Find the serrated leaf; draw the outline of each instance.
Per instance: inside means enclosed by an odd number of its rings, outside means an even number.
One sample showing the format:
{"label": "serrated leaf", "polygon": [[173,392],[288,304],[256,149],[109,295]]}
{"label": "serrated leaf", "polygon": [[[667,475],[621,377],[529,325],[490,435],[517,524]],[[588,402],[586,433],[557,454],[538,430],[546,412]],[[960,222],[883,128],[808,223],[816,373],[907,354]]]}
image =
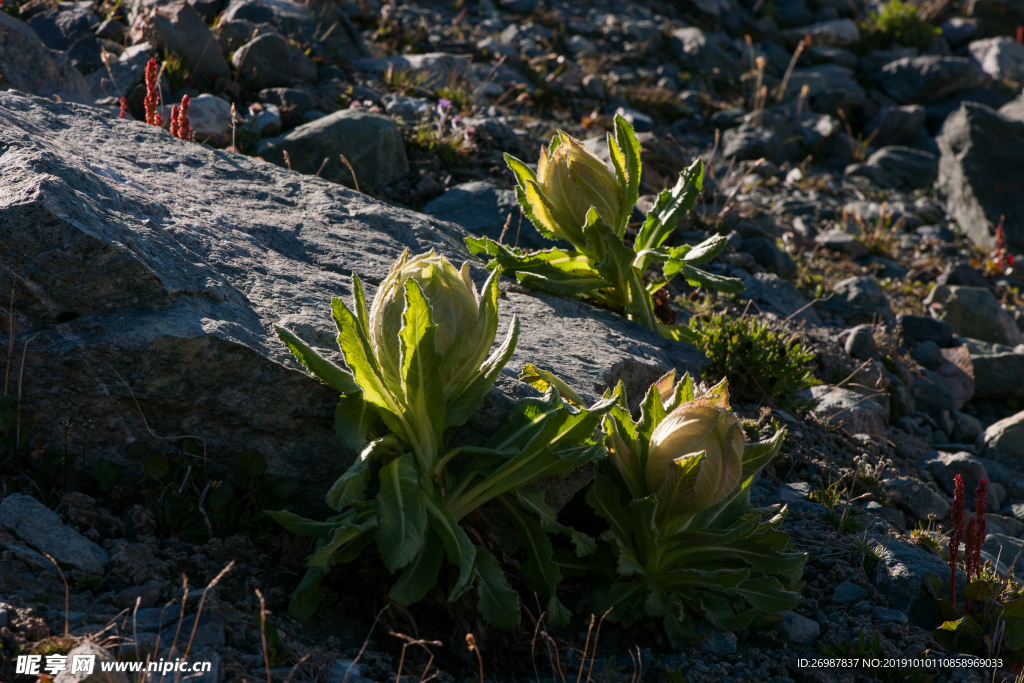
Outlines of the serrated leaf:
{"label": "serrated leaf", "polygon": [[552,373],[537,368],[531,363],[526,363],[519,374],[518,379],[533,386],[541,393],[545,393],[552,385],[558,392],[562,399],[579,408],[585,408],[585,401],[570,387],[562,380]]}
{"label": "serrated leaf", "polygon": [[613,228],[617,236],[622,239],[630,215],[639,198],[639,190],[641,171],[641,147],[635,136],[633,128],[623,116],[617,114],[615,118],[615,138],[616,146],[621,153],[621,160],[624,178],[620,175],[620,183],[622,187],[621,204],[622,208],[616,224]]}
{"label": "serrated leaf", "polygon": [[459,577],[448,598],[449,603],[454,601],[472,587],[473,576],[473,569],[475,565],[476,549],[465,532],[457,523],[440,501],[425,495],[424,499],[429,517],[429,522],[434,534],[439,537],[450,562],[459,568]]}
{"label": "serrated leaf", "polygon": [[286,530],[301,537],[309,537],[326,538],[337,526],[337,522],[309,520],[287,510],[273,511],[266,510],[265,514],[279,524]]}
{"label": "serrated leaf", "polygon": [[678,609],[672,611],[665,615],[663,622],[666,634],[675,645],[682,647],[694,645],[702,639],[703,635],[698,633],[694,622],[681,605]]}
{"label": "serrated leaf", "polygon": [[695,345],[701,344],[701,336],[691,328],[685,325],[670,325],[658,322],[658,331],[661,336],[672,340]]}
{"label": "serrated leaf", "polygon": [[[692,165],[680,173],[680,178],[671,190],[665,190],[660,193],[654,206],[648,214],[635,242],[634,251],[639,255],[646,251],[653,251],[662,245],[675,228],[679,220],[692,209],[702,190],[703,174],[703,162],[699,157]],[[650,264],[649,256],[645,256],[643,261],[637,267],[642,274]]]}
{"label": "serrated leaf", "polygon": [[290,615],[301,623],[306,621],[316,611],[321,599],[321,592],[320,585],[327,572],[317,569],[308,569],[292,596],[290,601],[289,610]]}
{"label": "serrated leaf", "polygon": [[721,252],[728,242],[728,238],[721,235],[713,235],[703,242],[695,246],[689,248],[684,252],[677,253],[673,252],[671,256],[691,265],[698,265],[706,263],[710,261]]}
{"label": "serrated leaf", "polygon": [[[404,408],[399,402],[401,398],[392,393],[392,389],[387,386],[383,374],[372,352],[371,346],[358,321],[341,299],[336,298],[332,299],[332,313],[339,331],[338,342],[357,385],[362,391],[365,400],[380,408],[389,427],[398,434],[399,438],[407,438],[403,423]],[[397,391],[401,392],[401,387],[396,387]],[[386,418],[389,413],[392,419]]]}
{"label": "serrated leaf", "polygon": [[[739,278],[728,277],[714,274],[694,267],[688,264],[684,264],[680,272],[689,284],[696,287],[703,287],[725,293],[737,293],[745,290],[745,286]],[[666,276],[668,275],[666,265]]]}
{"label": "serrated leaf", "polygon": [[485,550],[477,547],[476,569],[478,593],[478,610],[487,622],[500,628],[513,628],[519,624],[521,616],[518,595],[508,582],[495,558]]}
{"label": "serrated leaf", "polygon": [[494,350],[481,367],[475,379],[459,394],[451,398],[448,404],[445,420],[445,426],[461,425],[475,413],[484,397],[491,388],[498,375],[513,355],[520,331],[520,325],[518,316],[514,315],[504,340],[500,346]]}
{"label": "serrated leaf", "polygon": [[516,178],[517,184],[521,187],[525,186],[527,181],[537,181],[536,173],[526,164],[506,153],[504,156],[506,163]]}
{"label": "serrated leaf", "polygon": [[787,591],[776,578],[768,576],[760,576],[753,578],[746,579],[733,589],[732,592],[740,595],[751,606],[766,612],[778,612],[794,609],[802,600],[802,596],[797,592]]}
{"label": "serrated leaf", "polygon": [[419,553],[420,548],[423,544],[427,525],[427,517],[423,500],[418,483],[418,477],[412,453],[406,453],[382,467],[380,474],[381,487],[376,500],[380,503],[377,539],[381,557],[388,569],[394,571],[410,563]]}
{"label": "serrated leaf", "polygon": [[780,429],[770,440],[760,443],[747,445],[743,453],[743,459],[741,480],[745,480],[754,474],[775,457],[781,446],[786,434],[786,429]]}
{"label": "serrated leaf", "polygon": [[335,431],[336,437],[342,447],[358,453],[365,447],[370,436],[380,432],[382,428],[382,422],[377,407],[364,400],[362,391],[341,395],[335,411]]}
{"label": "serrated leaf", "polygon": [[445,408],[445,399],[441,377],[442,356],[437,350],[435,339],[436,325],[431,318],[431,308],[418,282],[413,277],[406,280],[406,308],[403,314],[403,325],[399,334],[401,342],[401,374],[407,410],[407,419],[412,429],[408,436],[424,469],[430,466],[438,449],[444,428]]}
{"label": "serrated leaf", "polygon": [[274,329],[282,341],[299,361],[314,375],[342,394],[359,391],[360,389],[351,373],[325,358],[291,332],[278,325],[274,325]]}
{"label": "serrated leaf", "polygon": [[393,436],[387,436],[368,444],[359,454],[349,469],[338,478],[326,495],[326,502],[333,510],[340,510],[346,506],[354,504],[363,500],[365,490],[369,483],[370,473],[369,464],[373,458],[391,454],[397,455],[401,449],[399,444]]}
{"label": "serrated leaf", "polygon": [[592,611],[596,614],[604,614],[608,612],[607,619],[613,622],[625,620],[631,621],[641,615],[644,597],[649,589],[645,584],[638,582],[617,583],[604,590],[596,591],[592,603]]}
{"label": "serrated leaf", "polygon": [[361,280],[355,272],[352,272],[353,290],[355,313],[361,330],[365,336],[369,337],[368,307],[364,291]]}
{"label": "serrated leaf", "polygon": [[515,500],[509,496],[500,496],[498,500],[508,515],[516,531],[518,538],[526,553],[526,561],[522,567],[530,581],[530,591],[538,593],[541,600],[547,600],[556,595],[556,589],[562,578],[557,565],[552,561],[553,549],[552,544],[537,522],[523,513],[519,508]]}
{"label": "serrated leaf", "polygon": [[413,604],[422,599],[437,582],[438,577],[444,558],[444,553],[441,541],[432,532],[428,532],[426,541],[421,547],[416,557],[403,570],[398,580],[392,587],[388,594],[388,598],[406,606]]}
{"label": "serrated leaf", "polygon": [[517,493],[517,499],[522,508],[538,517],[542,528],[549,533],[557,533],[566,536],[572,544],[577,557],[583,557],[593,554],[597,549],[596,540],[586,534],[577,531],[572,527],[565,526],[557,521],[557,511],[545,502],[545,489],[535,488],[537,489],[520,489]]}

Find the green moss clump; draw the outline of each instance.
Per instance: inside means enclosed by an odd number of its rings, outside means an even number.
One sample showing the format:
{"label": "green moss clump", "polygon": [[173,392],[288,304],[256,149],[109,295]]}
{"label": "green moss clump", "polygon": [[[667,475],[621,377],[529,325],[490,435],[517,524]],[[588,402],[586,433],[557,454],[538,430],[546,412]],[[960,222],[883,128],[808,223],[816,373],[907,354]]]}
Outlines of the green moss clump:
{"label": "green moss clump", "polygon": [[705,374],[713,380],[723,377],[727,378],[731,395],[738,400],[770,402],[783,409],[805,409],[811,407],[811,403],[797,395],[800,390],[821,384],[812,373],[809,366],[815,355],[804,351],[798,339],[792,335],[772,330],[769,325],[753,317],[729,318],[719,313],[706,318],[695,318],[691,326],[700,338],[698,345],[711,361],[711,366]]}
{"label": "green moss clump", "polygon": [[860,26],[862,34],[861,47],[865,53],[875,49],[886,49],[894,45],[924,49],[930,46],[941,30],[931,27],[918,13],[917,7],[901,0],[892,0],[882,6],[881,13],[872,13]]}

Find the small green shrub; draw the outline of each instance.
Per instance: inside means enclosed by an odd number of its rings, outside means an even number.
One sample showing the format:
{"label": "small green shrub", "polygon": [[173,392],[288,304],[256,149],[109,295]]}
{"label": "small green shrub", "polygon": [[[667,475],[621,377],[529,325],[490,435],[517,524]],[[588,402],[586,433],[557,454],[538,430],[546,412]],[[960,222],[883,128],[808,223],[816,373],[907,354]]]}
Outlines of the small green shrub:
{"label": "small green shrub", "polygon": [[881,13],[873,13],[861,25],[862,36],[861,47],[868,51],[875,49],[883,49],[896,45],[924,49],[930,46],[940,30],[932,27],[918,14],[917,7],[901,0],[892,0],[883,6]]}
{"label": "small green shrub", "polygon": [[711,378],[727,378],[733,397],[743,401],[762,401],[767,398],[783,409],[794,408],[805,409],[811,407],[808,401],[799,397],[796,392],[822,383],[813,376],[809,366],[815,355],[804,351],[798,339],[785,333],[772,330],[768,324],[751,317],[729,318],[722,314],[715,314],[707,318],[695,318],[691,325],[699,339],[695,343],[712,361],[707,373]]}

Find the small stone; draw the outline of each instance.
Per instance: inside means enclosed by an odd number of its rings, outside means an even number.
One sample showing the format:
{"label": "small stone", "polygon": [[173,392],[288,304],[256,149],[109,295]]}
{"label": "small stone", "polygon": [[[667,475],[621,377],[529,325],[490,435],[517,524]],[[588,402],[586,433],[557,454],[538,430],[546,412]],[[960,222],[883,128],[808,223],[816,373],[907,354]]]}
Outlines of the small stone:
{"label": "small stone", "polygon": [[704,636],[697,645],[701,650],[716,657],[725,657],[737,653],[737,636],[733,633],[722,631],[703,620],[696,623],[698,633]]}
{"label": "small stone", "polygon": [[898,610],[885,608],[880,606],[876,606],[871,610],[873,618],[876,622],[890,624],[905,624],[909,621],[907,615],[903,612]]}
{"label": "small stone", "polygon": [[773,625],[773,629],[787,642],[796,645],[807,645],[817,640],[821,633],[821,627],[818,622],[809,619],[792,611],[785,611],[780,613],[782,620]]}
{"label": "small stone", "polygon": [[[119,671],[104,671],[100,664],[102,662],[115,662],[116,658],[105,649],[90,641],[84,641],[69,652],[67,660],[68,665],[54,677],[55,683],[128,683],[129,679],[125,672]],[[83,671],[72,673],[71,662],[75,659],[76,655],[95,656],[95,664],[90,673]]]}
{"label": "small stone", "polygon": [[784,503],[794,503],[807,501],[812,489],[810,484],[806,482],[792,482],[780,486],[777,494],[780,500]]}
{"label": "small stone", "polygon": [[819,245],[825,248],[847,254],[852,258],[859,258],[867,255],[869,251],[866,245],[859,238],[840,229],[833,229],[819,234],[815,238],[815,242]]}
{"label": "small stone", "polygon": [[816,415],[826,418],[834,423],[843,424],[850,433],[877,435],[883,435],[888,427],[889,411],[887,397],[883,396],[880,400],[859,393],[844,387],[822,385],[809,388],[812,398],[818,402],[813,411]]}
{"label": "small stone", "polygon": [[100,573],[110,563],[109,555],[98,545],[62,523],[58,515],[41,503],[26,495],[13,493],[0,502],[0,525],[7,528],[20,538],[36,548],[53,556],[59,563],[89,572]]}
{"label": "small stone", "polygon": [[889,500],[900,508],[920,519],[928,519],[929,515],[934,515],[940,519],[944,518],[949,514],[950,506],[939,494],[929,488],[921,481],[911,478],[889,479],[882,483],[882,488]]}
{"label": "small stone", "polygon": [[935,370],[943,362],[943,358],[941,350],[935,342],[931,340],[925,340],[916,346],[911,353],[912,358],[921,365],[930,369]]}
{"label": "small stone", "polygon": [[867,597],[867,592],[860,586],[849,581],[844,581],[837,585],[833,592],[832,601],[837,604],[848,604],[860,601]]}
{"label": "small stone", "polygon": [[874,338],[874,326],[870,325],[858,325],[852,329],[847,337],[845,344],[845,350],[851,357],[860,360],[867,360],[879,357],[879,350]]}

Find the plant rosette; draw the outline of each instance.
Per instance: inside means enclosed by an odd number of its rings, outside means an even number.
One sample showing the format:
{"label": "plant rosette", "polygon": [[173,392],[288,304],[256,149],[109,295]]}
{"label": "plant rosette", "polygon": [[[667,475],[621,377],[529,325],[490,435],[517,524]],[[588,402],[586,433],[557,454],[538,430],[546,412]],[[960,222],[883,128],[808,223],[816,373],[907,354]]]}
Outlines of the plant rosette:
{"label": "plant rosette", "polygon": [[762,617],[798,606],[802,596],[797,592],[807,554],[792,549],[787,535],[779,530],[786,508],[752,509],[749,490],[757,472],[777,454],[786,433],[782,429],[769,441],[747,445],[738,421],[729,409],[726,382],[696,393],[688,374],[676,385],[671,372],[650,388],[641,406],[639,422],[631,416],[620,384],[617,403],[602,421],[608,458],[587,495],[587,502],[609,526],[600,538],[608,559],[603,570],[607,586],[596,594],[592,611],[629,624],[645,616],[662,618],[666,634],[677,644],[692,644],[699,639],[693,617],[703,617],[722,630],[735,631]]}
{"label": "plant rosette", "polygon": [[[341,393],[336,413],[336,431],[341,444],[359,453],[353,465],[331,486],[325,502],[340,514],[323,521],[308,520],[287,511],[267,513],[292,533],[318,538],[307,572],[292,598],[291,613],[300,620],[308,619],[320,602],[320,583],[332,565],[354,560],[373,542],[388,571],[401,572],[388,597],[406,606],[421,600],[436,583],[445,558],[458,568],[458,579],[447,596],[452,602],[476,587],[479,610],[487,621],[502,628],[520,623],[519,600],[495,557],[473,542],[458,522],[491,500],[518,515],[515,523],[529,558],[524,569],[534,586],[548,602],[556,621],[568,622],[569,614],[554,592],[561,577],[543,529],[555,529],[575,539],[581,553],[592,552],[597,545],[569,528],[552,524],[554,512],[522,488],[544,477],[561,476],[604,453],[597,435],[601,417],[615,405],[617,394],[585,409],[568,405],[553,387],[541,397],[517,401],[505,425],[482,447],[446,448],[449,427],[463,424],[472,415],[513,353],[520,327],[514,316],[504,341],[491,352],[498,324],[498,268],[493,271],[479,294],[470,279],[468,263],[458,270],[434,251],[410,258],[407,251],[395,262],[368,309],[359,277],[353,276],[354,312],[338,297],[331,304],[347,369],[332,363],[287,330],[277,327],[278,335],[307,369]],[[374,475],[379,481],[379,492],[369,500],[365,494]]]}
{"label": "plant rosette", "polygon": [[[699,159],[682,172],[674,188],[660,192],[631,249],[623,243],[626,227],[638,199],[641,170],[640,147],[631,125],[621,116],[615,116],[615,135],[608,133],[607,144],[614,171],[578,141],[563,132],[556,133],[548,147],[542,149],[536,172],[507,153],[504,158],[517,180],[516,194],[523,211],[545,238],[570,242],[572,250],[555,248],[531,253],[507,247],[488,238],[467,237],[465,241],[471,253],[491,256],[489,267],[505,269],[525,286],[559,296],[579,297],[622,313],[626,317],[669,338],[688,342],[695,338],[687,326],[664,324],[655,315],[653,295],[679,274],[692,285],[732,293],[744,290],[741,280],[711,273],[696,267],[713,259],[725,246],[726,238],[717,234],[698,245],[664,246],[679,221],[695,204],[703,184],[703,162]],[[648,269],[655,263],[661,263],[661,275],[647,279]]]}

